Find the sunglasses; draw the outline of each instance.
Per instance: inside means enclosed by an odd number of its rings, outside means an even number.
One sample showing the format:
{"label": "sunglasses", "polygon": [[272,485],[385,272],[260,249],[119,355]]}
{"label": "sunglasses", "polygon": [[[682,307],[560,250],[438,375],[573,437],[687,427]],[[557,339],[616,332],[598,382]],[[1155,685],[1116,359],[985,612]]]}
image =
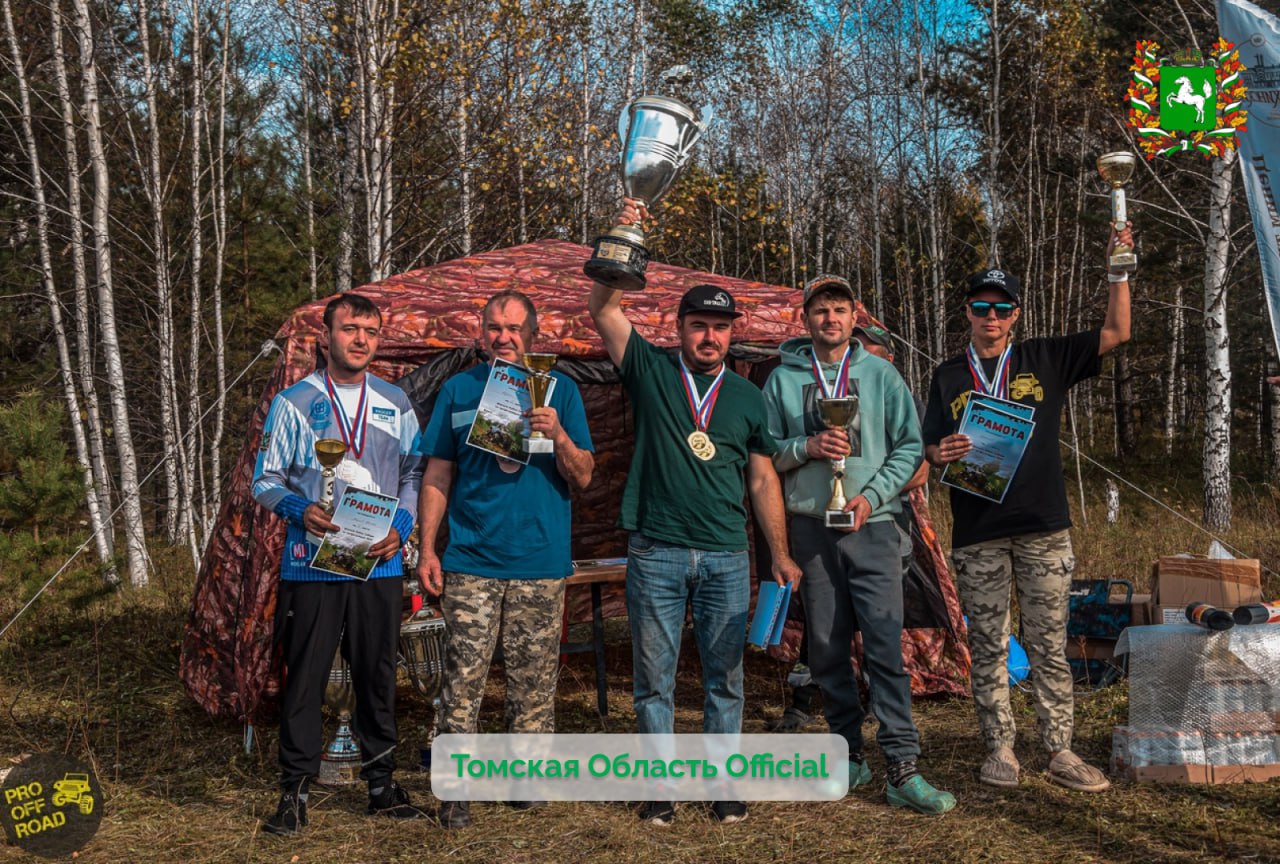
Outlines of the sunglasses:
{"label": "sunglasses", "polygon": [[985,319],[994,308],[997,319],[1005,320],[1010,318],[1017,307],[1015,303],[1007,302],[972,301],[967,304],[973,316]]}

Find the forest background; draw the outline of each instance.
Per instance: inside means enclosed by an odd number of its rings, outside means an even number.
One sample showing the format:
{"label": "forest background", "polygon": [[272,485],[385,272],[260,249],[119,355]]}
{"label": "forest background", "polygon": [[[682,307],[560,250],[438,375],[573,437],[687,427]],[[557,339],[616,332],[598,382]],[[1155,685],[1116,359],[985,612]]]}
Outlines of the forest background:
{"label": "forest background", "polygon": [[[1107,191],[1093,165],[1100,152],[1133,148],[1124,96],[1136,39],[1207,50],[1217,36],[1212,5],[1202,0],[1096,0],[851,2],[644,0],[624,4],[557,0],[4,0],[0,75],[0,397],[0,564],[30,593],[91,533],[92,550],[78,561],[108,580],[147,584],[156,548],[181,548],[198,565],[247,416],[271,365],[260,349],[297,303],[448,258],[554,236],[587,244],[609,222],[618,200],[616,115],[634,96],[657,89],[660,70],[684,62],[695,74],[687,101],[713,106],[718,120],[661,206],[649,242],[657,260],[791,287],[822,271],[847,275],[870,311],[909,344],[898,364],[915,392],[924,392],[933,362],[956,352],[965,341],[959,289],[966,274],[992,263],[1019,274],[1027,288],[1021,336],[1057,334],[1097,324],[1106,305]],[[1190,516],[1216,529],[1231,525],[1233,483],[1274,483],[1280,463],[1280,396],[1262,378],[1276,363],[1252,232],[1234,160],[1186,155],[1139,163],[1129,190],[1141,268],[1134,281],[1134,336],[1099,378],[1075,389],[1064,428],[1086,456],[1142,486],[1144,470],[1200,476],[1201,508]]]}

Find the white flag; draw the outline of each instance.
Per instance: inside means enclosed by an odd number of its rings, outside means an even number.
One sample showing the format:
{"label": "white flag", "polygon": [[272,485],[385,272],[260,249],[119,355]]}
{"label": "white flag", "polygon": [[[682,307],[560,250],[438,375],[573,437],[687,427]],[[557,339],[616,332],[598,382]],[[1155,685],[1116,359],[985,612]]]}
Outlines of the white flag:
{"label": "white flag", "polygon": [[1247,112],[1246,131],[1238,132],[1241,169],[1261,260],[1262,279],[1278,350],[1280,346],[1280,17],[1247,0],[1216,0],[1221,37],[1235,44],[1245,70],[1242,77],[1247,90],[1244,106]]}

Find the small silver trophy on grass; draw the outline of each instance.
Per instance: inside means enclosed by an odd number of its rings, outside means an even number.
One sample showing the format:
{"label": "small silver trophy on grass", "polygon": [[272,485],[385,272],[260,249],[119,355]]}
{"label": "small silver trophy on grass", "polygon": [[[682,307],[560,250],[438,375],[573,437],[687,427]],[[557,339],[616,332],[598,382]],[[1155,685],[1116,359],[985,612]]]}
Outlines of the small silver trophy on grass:
{"label": "small silver trophy on grass", "polygon": [[335,654],[324,693],[324,703],[337,713],[338,726],[333,740],[325,749],[322,755],[318,783],[328,786],[350,785],[357,782],[362,760],[359,747],[354,738],[351,728],[352,713],[355,709],[355,699],[350,667],[339,650]]}
{"label": "small silver trophy on grass", "polygon": [[[618,132],[622,148],[620,169],[624,195],[652,208],[667,191],[689,159],[694,145],[706,130],[714,113],[705,105],[699,117],[692,108],[672,96],[644,95],[635,100],[620,114]],[[584,267],[584,272],[596,281],[624,291],[643,290],[649,256],[643,232],[638,225],[617,225],[597,238],[592,256]],[[664,71],[658,78],[669,87],[686,84],[693,79],[688,67],[682,65]]]}

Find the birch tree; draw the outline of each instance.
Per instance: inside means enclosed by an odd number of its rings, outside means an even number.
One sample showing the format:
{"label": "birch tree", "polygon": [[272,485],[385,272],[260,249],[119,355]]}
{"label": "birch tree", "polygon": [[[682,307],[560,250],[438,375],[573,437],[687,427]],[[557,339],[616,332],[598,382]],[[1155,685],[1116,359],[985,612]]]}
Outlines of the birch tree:
{"label": "birch tree", "polygon": [[100,333],[109,389],[116,449],[120,464],[120,479],[129,579],[134,586],[145,586],[150,579],[135,451],[131,431],[128,396],[116,324],[110,229],[110,179],[100,114],[94,32],[87,0],[73,0],[82,81],[83,109],[94,188],[92,211],[92,231],[95,253]]}
{"label": "birch tree", "polygon": [[1228,150],[1225,157],[1213,159],[1210,193],[1209,224],[1204,273],[1205,317],[1205,427],[1202,462],[1204,492],[1203,517],[1205,524],[1216,529],[1229,528],[1232,516],[1231,479],[1230,475],[1232,398],[1227,311],[1227,275],[1230,240],[1230,202],[1236,157],[1235,150]]}
{"label": "birch tree", "polygon": [[22,137],[29,167],[31,189],[36,211],[40,277],[48,305],[54,334],[64,398],[70,416],[78,462],[81,469],[92,531],[100,561],[104,564],[104,577],[108,583],[118,582],[109,538],[103,525],[108,515],[100,510],[84,427],[79,422],[80,410],[74,371],[53,270],[50,236],[50,217],[39,150],[34,129],[30,91],[25,65],[14,25],[11,0],[2,0],[0,4],[13,75],[17,84],[22,122]]}

